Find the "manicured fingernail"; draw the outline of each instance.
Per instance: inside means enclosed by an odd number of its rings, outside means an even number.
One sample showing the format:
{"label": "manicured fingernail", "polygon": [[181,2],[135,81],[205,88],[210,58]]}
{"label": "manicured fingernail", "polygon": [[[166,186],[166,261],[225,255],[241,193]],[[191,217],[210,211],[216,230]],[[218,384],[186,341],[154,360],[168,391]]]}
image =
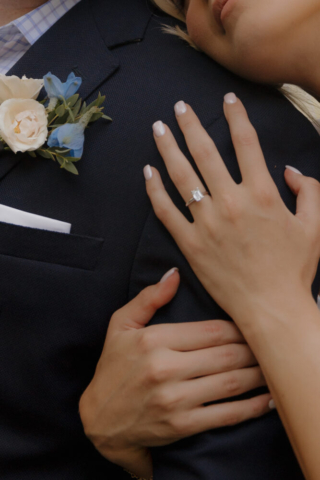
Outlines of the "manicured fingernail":
{"label": "manicured fingernail", "polygon": [[271,411],[272,410],[276,409],[276,407],[275,403],[273,399],[271,399],[269,403],[269,407]]}
{"label": "manicured fingernail", "polygon": [[180,116],[186,113],[187,112],[187,108],[185,103],[184,101],[180,101],[175,104],[174,109],[177,116]]}
{"label": "manicured fingernail", "polygon": [[153,124],[153,130],[156,137],[160,137],[164,135],[165,133],[165,129],[164,125],[162,121],[158,121]]}
{"label": "manicured fingernail", "polygon": [[233,93],[229,93],[225,95],[224,99],[225,103],[229,104],[233,104],[237,102],[237,98],[235,94]]}
{"label": "manicured fingernail", "polygon": [[143,170],[144,176],[146,181],[150,180],[152,177],[152,170],[150,166],[151,165],[146,165],[148,166],[145,166]]}
{"label": "manicured fingernail", "polygon": [[163,283],[167,281],[175,272],[179,271],[179,269],[177,268],[173,268],[167,272],[162,278],[160,281],[160,283]]}
{"label": "manicured fingernail", "polygon": [[288,169],[298,174],[302,175],[302,173],[297,169],[291,166],[288,166],[287,164],[286,169]]}

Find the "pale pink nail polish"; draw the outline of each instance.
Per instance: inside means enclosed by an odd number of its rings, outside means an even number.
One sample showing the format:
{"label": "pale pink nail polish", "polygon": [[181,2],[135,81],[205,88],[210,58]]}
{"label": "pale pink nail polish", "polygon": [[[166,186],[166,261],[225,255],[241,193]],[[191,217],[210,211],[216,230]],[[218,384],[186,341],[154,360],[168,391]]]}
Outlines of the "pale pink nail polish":
{"label": "pale pink nail polish", "polygon": [[150,166],[151,165],[146,165],[148,166],[145,166],[143,170],[144,176],[146,181],[150,180],[152,177],[152,170]]}
{"label": "pale pink nail polish", "polygon": [[165,283],[175,272],[179,271],[179,269],[175,267],[170,270],[164,275],[160,281],[160,283]]}
{"label": "pale pink nail polish", "polygon": [[224,100],[226,104],[233,104],[237,102],[237,98],[235,94],[233,93],[229,93],[225,95]]}
{"label": "pale pink nail polish", "polygon": [[285,168],[294,172],[298,174],[302,175],[302,174],[299,170],[294,167],[290,166],[287,165]]}
{"label": "pale pink nail polish", "polygon": [[180,116],[186,113],[187,112],[187,108],[185,103],[184,101],[180,101],[175,104],[174,109],[177,116]]}
{"label": "pale pink nail polish", "polygon": [[275,403],[273,399],[271,399],[269,403],[269,407],[271,411],[272,410],[276,409],[276,407]]}
{"label": "pale pink nail polish", "polygon": [[165,133],[165,129],[164,125],[162,121],[158,121],[153,124],[153,130],[156,137],[160,137],[164,135]]}

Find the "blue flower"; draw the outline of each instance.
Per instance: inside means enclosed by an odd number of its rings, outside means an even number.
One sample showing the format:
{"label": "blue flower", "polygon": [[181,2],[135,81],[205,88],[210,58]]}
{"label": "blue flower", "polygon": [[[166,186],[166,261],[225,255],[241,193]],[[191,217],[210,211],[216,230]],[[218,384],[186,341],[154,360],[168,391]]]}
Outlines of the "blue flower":
{"label": "blue flower", "polygon": [[51,134],[47,143],[49,147],[57,147],[69,149],[71,150],[68,155],[72,157],[81,158],[83,154],[84,142],[85,138],[84,133],[84,127],[79,124],[67,124],[62,126],[55,129]]}
{"label": "blue flower", "polygon": [[72,71],[68,77],[66,83],[62,83],[60,79],[54,75],[50,72],[44,76],[44,82],[46,91],[49,98],[58,98],[62,96],[67,99],[76,94],[80,87],[82,83],[82,77],[76,77]]}

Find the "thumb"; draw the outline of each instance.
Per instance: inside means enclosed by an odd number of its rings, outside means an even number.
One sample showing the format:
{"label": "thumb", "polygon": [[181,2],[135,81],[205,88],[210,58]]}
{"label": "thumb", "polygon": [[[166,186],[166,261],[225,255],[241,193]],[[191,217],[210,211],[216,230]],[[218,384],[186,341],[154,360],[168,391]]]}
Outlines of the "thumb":
{"label": "thumb", "polygon": [[141,291],[135,298],[119,310],[115,312],[110,321],[108,332],[109,335],[118,332],[130,329],[141,329],[148,323],[155,314],[157,310],[171,301],[177,292],[180,281],[180,276],[176,267],[165,274],[158,284],[150,286]]}
{"label": "thumb", "polygon": [[304,176],[295,168],[287,166],[285,173],[285,179],[287,184],[291,190],[297,197],[297,201],[296,216],[305,224],[310,224],[316,227],[319,215],[320,193],[320,184],[316,179]]}

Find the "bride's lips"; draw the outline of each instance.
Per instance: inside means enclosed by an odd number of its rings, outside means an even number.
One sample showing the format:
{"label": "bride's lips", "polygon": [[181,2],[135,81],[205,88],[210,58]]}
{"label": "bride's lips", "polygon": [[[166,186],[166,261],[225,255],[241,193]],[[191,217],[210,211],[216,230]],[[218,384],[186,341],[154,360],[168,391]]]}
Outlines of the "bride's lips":
{"label": "bride's lips", "polygon": [[215,0],[214,4],[213,5],[213,13],[217,24],[223,28],[223,20],[224,20],[231,9],[228,7],[232,7],[232,5],[236,2],[233,0]]}

